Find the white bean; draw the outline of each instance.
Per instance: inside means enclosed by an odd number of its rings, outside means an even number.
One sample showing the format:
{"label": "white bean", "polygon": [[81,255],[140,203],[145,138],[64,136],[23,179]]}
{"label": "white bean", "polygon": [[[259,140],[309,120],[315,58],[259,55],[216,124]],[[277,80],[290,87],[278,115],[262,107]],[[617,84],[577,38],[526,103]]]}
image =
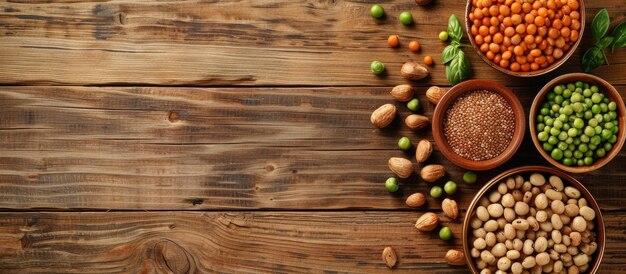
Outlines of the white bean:
{"label": "white bean", "polygon": [[585,220],[590,221],[594,220],[596,215],[594,210],[591,208],[587,206],[584,206],[579,209],[579,213]]}
{"label": "white bean", "polygon": [[564,187],[564,185],[560,177],[554,175],[549,177],[549,182],[552,187],[559,191],[563,191]]}
{"label": "white bean", "polygon": [[542,174],[538,173],[534,173],[530,175],[530,179],[529,180],[532,185],[537,186],[542,186],[546,182],[545,178]]}
{"label": "white bean", "polygon": [[511,266],[511,260],[506,257],[503,257],[499,259],[497,263],[497,266],[499,270],[504,271],[509,270],[509,269]]}
{"label": "white bean", "polygon": [[577,216],[572,220],[571,227],[574,230],[580,232],[582,232],[586,230],[587,224],[584,218],[580,216]]}
{"label": "white bean", "polygon": [[565,195],[567,195],[567,197],[578,199],[578,197],[579,199],[581,194],[579,190],[571,186],[566,186],[564,190]]}

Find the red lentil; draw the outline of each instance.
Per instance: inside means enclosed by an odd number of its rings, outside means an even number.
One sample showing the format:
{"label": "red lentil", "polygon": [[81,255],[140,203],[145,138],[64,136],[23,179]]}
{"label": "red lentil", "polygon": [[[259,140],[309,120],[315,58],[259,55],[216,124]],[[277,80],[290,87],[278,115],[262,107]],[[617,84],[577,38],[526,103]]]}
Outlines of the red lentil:
{"label": "red lentil", "polygon": [[512,108],[505,98],[499,94],[491,91],[483,90],[467,92],[460,96],[453,102],[445,113],[443,125],[444,129],[444,134],[452,150],[460,156],[464,158],[476,161],[488,160],[496,157],[502,153],[510,143],[513,137],[515,122]]}

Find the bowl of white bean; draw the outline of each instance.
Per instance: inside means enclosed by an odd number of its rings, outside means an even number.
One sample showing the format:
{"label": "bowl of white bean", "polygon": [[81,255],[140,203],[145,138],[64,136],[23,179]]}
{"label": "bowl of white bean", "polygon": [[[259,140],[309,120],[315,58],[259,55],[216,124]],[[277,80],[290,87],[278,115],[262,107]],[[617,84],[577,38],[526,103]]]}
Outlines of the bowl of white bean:
{"label": "bowl of white bean", "polygon": [[474,198],[469,207],[463,225],[463,246],[466,259],[471,271],[476,274],[523,273],[596,273],[599,268],[605,248],[605,228],[599,207],[589,191],[577,180],[561,171],[543,166],[526,166],[509,170],[495,177],[484,185]]}

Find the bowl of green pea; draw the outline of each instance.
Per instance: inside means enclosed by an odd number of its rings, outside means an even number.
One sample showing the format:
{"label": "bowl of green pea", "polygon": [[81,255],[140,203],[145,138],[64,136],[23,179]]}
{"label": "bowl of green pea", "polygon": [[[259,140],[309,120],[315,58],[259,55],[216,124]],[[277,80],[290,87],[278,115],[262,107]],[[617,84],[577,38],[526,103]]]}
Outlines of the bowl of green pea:
{"label": "bowl of green pea", "polygon": [[557,77],[545,85],[537,95],[534,100],[531,107],[529,121],[530,130],[533,142],[540,154],[553,165],[563,170],[574,173],[583,173],[598,169],[612,160],[619,152],[623,145],[626,135],[626,123],[624,102],[616,89],[608,82],[596,76],[582,73],[572,73]]}

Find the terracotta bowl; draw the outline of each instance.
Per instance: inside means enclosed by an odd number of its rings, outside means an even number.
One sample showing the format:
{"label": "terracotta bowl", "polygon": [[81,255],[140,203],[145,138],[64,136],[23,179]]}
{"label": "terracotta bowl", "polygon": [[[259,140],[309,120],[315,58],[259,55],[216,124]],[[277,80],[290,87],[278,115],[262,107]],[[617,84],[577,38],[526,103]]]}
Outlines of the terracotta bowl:
{"label": "terracotta bowl", "polygon": [[506,171],[492,179],[483,186],[473,199],[466,213],[463,225],[463,248],[468,266],[474,274],[480,273],[477,268],[472,257],[470,255],[473,243],[470,243],[471,233],[470,219],[475,213],[475,209],[479,206],[479,201],[489,190],[497,188],[496,184],[509,177],[521,174],[526,180],[530,173],[538,172],[547,175],[555,175],[561,178],[566,185],[573,186],[581,192],[581,197],[583,197],[588,201],[588,205],[595,211],[596,217],[595,221],[596,225],[594,229],[596,233],[596,241],[598,245],[597,251],[592,255],[594,259],[589,262],[589,267],[586,273],[592,274],[597,272],[604,254],[605,248],[605,229],[602,215],[599,206],[589,191],[577,180],[563,172],[555,169],[541,166],[526,166],[516,168]]}
{"label": "terracotta bowl", "polygon": [[[558,77],[547,83],[536,96],[530,109],[529,120],[530,133],[534,144],[541,155],[549,162],[560,169],[574,173],[582,173],[595,170],[605,165],[613,159],[620,151],[626,139],[626,119],[625,115],[626,111],[623,101],[618,91],[609,83],[601,78],[593,75],[582,73],[570,73]],[[541,106],[545,97],[553,87],[559,84],[575,82],[576,81],[582,81],[588,83],[592,83],[600,87],[605,96],[617,103],[618,123],[619,128],[617,140],[613,147],[604,157],[597,160],[590,166],[567,166],[555,160],[542,148],[542,143],[537,139],[536,120],[537,113]]]}
{"label": "terracotta bowl", "polygon": [[[432,122],[432,131],[435,142],[441,153],[451,162],[460,167],[471,170],[487,170],[498,166],[510,159],[521,145],[525,130],[525,115],[521,104],[518,99],[512,91],[506,87],[496,82],[488,80],[469,80],[456,85],[446,92],[437,105],[434,112]],[[458,97],[464,93],[478,90],[486,90],[498,93],[505,98],[514,111],[515,127],[511,142],[499,156],[491,159],[480,161],[476,161],[464,158],[455,153],[448,143],[444,134],[443,123],[445,114],[448,108]]]}
{"label": "terracotta bowl", "polygon": [[472,46],[477,53],[483,60],[485,62],[492,67],[504,73],[518,77],[532,77],[541,75],[553,71],[567,61],[572,55],[580,43],[582,39],[585,27],[585,9],[583,0],[578,0],[579,4],[580,22],[581,26],[579,32],[579,38],[559,60],[544,68],[534,71],[525,72],[521,71],[516,72],[502,67],[486,57],[480,50],[480,46],[476,43],[474,38],[471,34],[471,23],[469,17],[472,6],[472,0],[468,0],[467,3],[465,13],[465,19],[466,31]]}

